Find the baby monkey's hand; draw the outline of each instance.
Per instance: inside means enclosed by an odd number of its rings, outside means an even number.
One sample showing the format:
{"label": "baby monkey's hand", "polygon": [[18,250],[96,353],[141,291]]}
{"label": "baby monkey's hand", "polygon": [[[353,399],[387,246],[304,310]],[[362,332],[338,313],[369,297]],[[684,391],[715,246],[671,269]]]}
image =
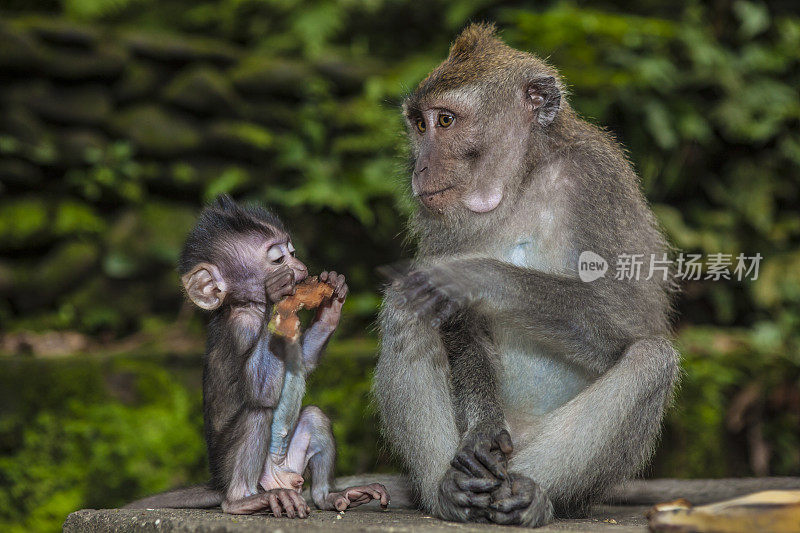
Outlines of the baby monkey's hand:
{"label": "baby monkey's hand", "polygon": [[349,290],[344,274],[338,274],[334,271],[324,271],[319,276],[319,280],[331,286],[334,291],[330,299],[324,302],[318,309],[314,323],[324,328],[330,335],[337,326],[341,317],[342,307]]}
{"label": "baby monkey's hand", "polygon": [[346,297],[349,289],[346,283],[345,276],[342,274],[338,274],[334,271],[324,271],[319,276],[319,280],[330,285],[335,290],[331,298],[343,301]]}
{"label": "baby monkey's hand", "polygon": [[269,303],[276,303],[286,296],[294,294],[295,290],[295,280],[293,271],[289,266],[285,265],[278,268],[266,277],[265,284],[265,290]]}

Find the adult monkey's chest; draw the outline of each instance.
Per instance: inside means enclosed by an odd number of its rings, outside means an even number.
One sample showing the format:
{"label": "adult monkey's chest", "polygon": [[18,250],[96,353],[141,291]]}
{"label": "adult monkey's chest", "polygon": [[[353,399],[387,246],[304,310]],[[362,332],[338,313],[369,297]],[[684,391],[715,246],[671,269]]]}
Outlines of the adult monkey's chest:
{"label": "adult monkey's chest", "polygon": [[[535,426],[536,419],[566,403],[589,385],[594,377],[581,368],[571,363],[561,354],[555,353],[525,330],[499,317],[492,317],[490,321],[492,335],[500,357],[501,365],[500,393],[506,417],[512,427],[512,435],[515,427],[528,427]],[[496,250],[496,257],[517,267],[559,275],[574,275],[568,264],[573,252],[570,248],[570,239],[557,210],[550,206],[541,205],[539,210],[530,213],[514,240]]]}

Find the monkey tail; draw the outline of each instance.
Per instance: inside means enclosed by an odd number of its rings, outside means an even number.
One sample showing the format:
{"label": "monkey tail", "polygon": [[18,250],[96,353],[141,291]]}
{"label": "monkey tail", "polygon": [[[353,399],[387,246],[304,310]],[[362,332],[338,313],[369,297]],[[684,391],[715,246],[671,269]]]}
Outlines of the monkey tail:
{"label": "monkey tail", "polygon": [[126,505],[122,508],[129,509],[185,508],[209,508],[221,505],[224,499],[223,494],[218,490],[212,488],[208,485],[199,485],[165,492],[137,500]]}

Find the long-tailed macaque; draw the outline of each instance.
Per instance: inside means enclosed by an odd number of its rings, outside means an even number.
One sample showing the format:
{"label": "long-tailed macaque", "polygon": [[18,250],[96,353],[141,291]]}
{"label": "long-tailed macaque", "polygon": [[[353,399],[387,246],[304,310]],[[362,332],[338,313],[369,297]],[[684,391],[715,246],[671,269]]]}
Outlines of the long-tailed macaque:
{"label": "long-tailed macaque", "polygon": [[[617,259],[638,254],[639,260],[665,260],[668,248],[623,151],[610,135],[584,121],[570,108],[559,73],[536,56],[510,48],[497,38],[491,25],[471,25],[455,41],[448,56],[408,97],[403,106],[413,158],[412,193],[420,205],[410,224],[419,245],[414,270],[388,287],[381,316],[382,348],[374,379],[374,391],[386,438],[405,465],[422,508],[439,517],[459,521],[487,521],[502,524],[543,525],[555,516],[580,513],[615,483],[636,473],[650,457],[679,371],[679,356],[668,340],[672,285],[670,277],[643,267],[639,278],[613,273]],[[609,273],[592,282],[580,281],[578,260],[582,252],[594,252],[610,263]]]}
{"label": "long-tailed macaque", "polygon": [[295,291],[295,285],[307,277],[307,268],[296,256],[290,237],[279,218],[262,208],[240,206],[224,195],[202,212],[200,220],[187,239],[178,265],[187,297],[200,308],[211,312],[203,381],[205,431],[211,475],[211,485],[169,492],[134,502],[127,507],[209,507],[221,504],[224,513],[245,514],[269,509],[277,516],[306,518],[311,510],[301,494],[305,472],[311,475],[311,497],[318,509],[342,510],[378,499],[385,508],[389,502],[385,486],[375,483],[337,491],[332,488],[335,458],[335,445],[328,418],[315,406],[301,407],[306,375],[315,368],[327,343],[338,324],[348,288],[343,275],[324,271],[318,278],[332,287],[333,296],[320,306],[312,323],[298,340],[271,334],[267,326],[273,304]]}

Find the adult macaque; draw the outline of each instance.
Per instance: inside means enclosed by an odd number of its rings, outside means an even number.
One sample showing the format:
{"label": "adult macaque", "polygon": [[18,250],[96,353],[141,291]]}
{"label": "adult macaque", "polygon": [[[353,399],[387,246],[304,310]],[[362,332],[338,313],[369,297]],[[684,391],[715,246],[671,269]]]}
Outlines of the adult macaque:
{"label": "adult macaque", "polygon": [[332,296],[321,304],[312,323],[299,339],[271,334],[267,325],[273,304],[296,291],[296,285],[307,277],[307,267],[297,259],[289,236],[279,218],[259,207],[241,207],[224,195],[202,213],[199,222],[186,241],[179,264],[183,285],[190,300],[202,309],[211,311],[203,381],[205,430],[211,476],[211,487],[198,487],[165,493],[132,503],[127,507],[208,507],[220,505],[226,513],[247,514],[269,509],[277,516],[307,518],[310,510],[301,493],[306,470],[311,474],[311,496],[317,508],[339,511],[375,500],[387,507],[389,499],[384,487],[378,483],[336,491],[332,488],[336,447],[328,419],[316,406],[301,407],[306,375],[317,365],[324,347],[337,326],[348,289],[343,275],[324,271],[318,279],[332,287]]}
{"label": "adult macaque", "polygon": [[442,519],[542,526],[555,516],[581,513],[612,485],[632,475],[650,458],[679,370],[679,356],[668,341],[671,283],[658,274],[647,279],[646,266],[639,280],[618,280],[608,275],[588,284],[578,278],[578,257],[589,250],[613,264],[621,253],[662,260],[668,247],[641,192],[638,179],[618,144],[610,135],[580,119],[569,106],[557,71],[529,53],[512,50],[496,37],[492,26],[472,25],[456,39],[447,58],[406,99],[404,108],[414,160],[411,189],[421,205],[410,226],[419,244],[415,270],[388,288],[381,317],[382,347],[373,385],[386,437],[405,465],[423,508]]}

